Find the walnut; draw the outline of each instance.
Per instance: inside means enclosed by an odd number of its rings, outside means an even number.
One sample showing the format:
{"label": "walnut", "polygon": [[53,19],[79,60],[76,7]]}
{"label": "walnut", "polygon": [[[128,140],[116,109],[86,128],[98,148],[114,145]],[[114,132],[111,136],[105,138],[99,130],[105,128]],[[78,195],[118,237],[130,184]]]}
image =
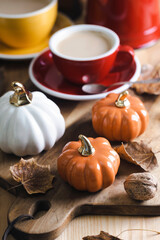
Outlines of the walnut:
{"label": "walnut", "polygon": [[148,200],[154,197],[156,193],[157,189],[157,180],[151,173],[145,172],[143,173],[134,173],[128,176],[125,181],[124,183],[124,187],[127,193],[131,198],[136,200],[140,200],[145,201],[143,200]]}

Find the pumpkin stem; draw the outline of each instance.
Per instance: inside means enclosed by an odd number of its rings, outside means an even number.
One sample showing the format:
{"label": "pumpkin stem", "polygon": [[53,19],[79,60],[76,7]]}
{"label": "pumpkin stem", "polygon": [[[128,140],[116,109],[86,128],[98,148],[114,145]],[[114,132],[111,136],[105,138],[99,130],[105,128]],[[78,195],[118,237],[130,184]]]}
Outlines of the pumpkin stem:
{"label": "pumpkin stem", "polygon": [[82,156],[87,156],[85,157],[92,155],[95,151],[95,150],[88,139],[88,138],[83,135],[79,135],[78,137],[81,142],[82,145],[81,146],[78,150],[79,152]]}
{"label": "pumpkin stem", "polygon": [[130,103],[127,97],[128,97],[129,94],[128,91],[125,91],[121,93],[118,98],[115,102],[116,107],[122,108],[125,107],[129,107],[130,105]]}
{"label": "pumpkin stem", "polygon": [[12,84],[11,85],[14,91],[13,95],[10,96],[10,103],[16,106],[17,107],[31,103],[32,99],[32,93],[25,89],[25,87],[19,82],[12,82]]}

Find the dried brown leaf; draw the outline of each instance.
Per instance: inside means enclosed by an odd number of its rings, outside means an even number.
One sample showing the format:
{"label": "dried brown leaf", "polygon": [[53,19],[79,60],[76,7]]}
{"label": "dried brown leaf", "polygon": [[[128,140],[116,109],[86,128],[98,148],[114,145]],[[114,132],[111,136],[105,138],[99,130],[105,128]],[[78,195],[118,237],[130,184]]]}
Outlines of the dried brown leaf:
{"label": "dried brown leaf", "polygon": [[28,160],[24,160],[22,157],[21,160],[16,164],[10,167],[10,171],[12,176],[15,181],[20,182],[21,182],[24,187],[29,194],[38,193],[44,193],[48,190],[53,187],[52,182],[54,177],[51,173],[50,171],[50,167],[48,165],[46,166],[40,165],[32,158]]}
{"label": "dried brown leaf", "polygon": [[152,83],[148,84],[133,84],[132,88],[134,88],[138,94],[148,93],[149,94],[156,95],[160,95],[160,83]]}
{"label": "dried brown leaf", "polygon": [[[146,93],[156,95],[160,95],[160,83],[158,82],[159,83],[143,84],[136,84],[136,83],[132,85],[132,89],[133,87],[139,95],[140,94]],[[145,80],[153,78],[160,78],[160,64],[158,65],[154,68],[152,66],[148,65],[146,65],[147,70],[141,73],[139,80]]]}
{"label": "dried brown leaf", "polygon": [[121,240],[121,239],[111,235],[110,234],[103,231],[101,231],[99,235],[93,236],[89,236],[83,237],[83,240]]}
{"label": "dried brown leaf", "polygon": [[125,145],[122,142],[122,145],[118,147],[115,148],[120,157],[121,158],[136,165],[138,165],[146,171],[150,171],[154,169],[154,168],[159,166],[158,165],[157,159],[151,148],[150,148],[145,144],[142,141],[141,143],[135,142],[131,142]]}
{"label": "dried brown leaf", "polygon": [[157,234],[157,235],[160,234],[160,232],[155,230],[147,229],[128,229],[121,231],[117,236],[117,237],[110,235],[110,234],[103,231],[101,231],[99,235],[93,236],[89,236],[83,237],[83,240],[123,240],[119,238],[118,237],[125,232],[132,231],[144,231],[153,232]]}

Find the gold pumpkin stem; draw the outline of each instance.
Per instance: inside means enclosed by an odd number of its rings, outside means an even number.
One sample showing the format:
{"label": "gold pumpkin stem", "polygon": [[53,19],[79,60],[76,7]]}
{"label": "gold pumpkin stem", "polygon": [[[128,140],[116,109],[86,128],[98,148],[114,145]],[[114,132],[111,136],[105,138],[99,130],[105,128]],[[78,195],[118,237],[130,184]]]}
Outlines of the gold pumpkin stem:
{"label": "gold pumpkin stem", "polygon": [[125,91],[121,93],[118,98],[115,102],[116,107],[122,108],[125,107],[129,107],[130,105],[130,103],[127,97],[128,97],[129,94],[128,91]]}
{"label": "gold pumpkin stem", "polygon": [[79,135],[78,137],[81,142],[82,145],[81,146],[78,150],[81,155],[86,157],[91,155],[94,154],[95,150],[88,139],[88,138],[83,135]]}
{"label": "gold pumpkin stem", "polygon": [[12,82],[12,84],[11,85],[14,91],[13,95],[10,96],[10,103],[16,106],[17,107],[31,103],[32,99],[32,93],[25,89],[25,87],[19,82]]}

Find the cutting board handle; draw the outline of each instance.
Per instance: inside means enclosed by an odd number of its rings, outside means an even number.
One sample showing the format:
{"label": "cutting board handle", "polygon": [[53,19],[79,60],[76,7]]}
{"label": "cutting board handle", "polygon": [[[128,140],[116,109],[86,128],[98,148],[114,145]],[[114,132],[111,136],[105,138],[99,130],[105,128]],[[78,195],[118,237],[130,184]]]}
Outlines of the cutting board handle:
{"label": "cutting board handle", "polygon": [[60,203],[58,207],[57,204],[46,199],[45,198],[39,199],[38,200],[33,202],[33,199],[27,199],[27,201],[24,199],[17,198],[9,210],[8,215],[8,219],[9,223],[11,222],[16,218],[21,215],[30,215],[34,217],[34,219],[31,219],[20,222],[15,225],[14,228],[13,235],[17,235],[23,239],[37,239],[38,235],[41,239],[49,240],[57,238],[73,218],[77,215],[79,211],[79,207],[78,206],[68,207],[64,204]]}
{"label": "cutting board handle", "polygon": [[28,220],[21,222],[17,223],[14,228],[15,237],[26,240],[35,240],[39,239],[44,240],[52,240],[58,237],[69,223],[76,217],[80,215],[88,214],[119,215],[141,215],[139,216],[148,215],[160,215],[160,209],[159,204],[155,205],[153,204],[149,205],[133,204],[125,204],[122,200],[121,204],[118,204],[119,198],[117,197],[117,205],[115,202],[114,204],[108,201],[108,204],[103,200],[107,198],[105,191],[101,191],[101,197],[99,197],[99,201],[96,201],[96,194],[89,196],[85,198],[74,196],[75,195],[70,196],[70,193],[68,193],[68,197],[64,196],[60,198],[56,196],[50,195],[50,197],[45,196],[45,198],[26,198],[26,202],[24,198],[17,198],[11,207],[8,213],[8,219],[10,223],[16,218],[21,215],[33,215],[34,219]]}

